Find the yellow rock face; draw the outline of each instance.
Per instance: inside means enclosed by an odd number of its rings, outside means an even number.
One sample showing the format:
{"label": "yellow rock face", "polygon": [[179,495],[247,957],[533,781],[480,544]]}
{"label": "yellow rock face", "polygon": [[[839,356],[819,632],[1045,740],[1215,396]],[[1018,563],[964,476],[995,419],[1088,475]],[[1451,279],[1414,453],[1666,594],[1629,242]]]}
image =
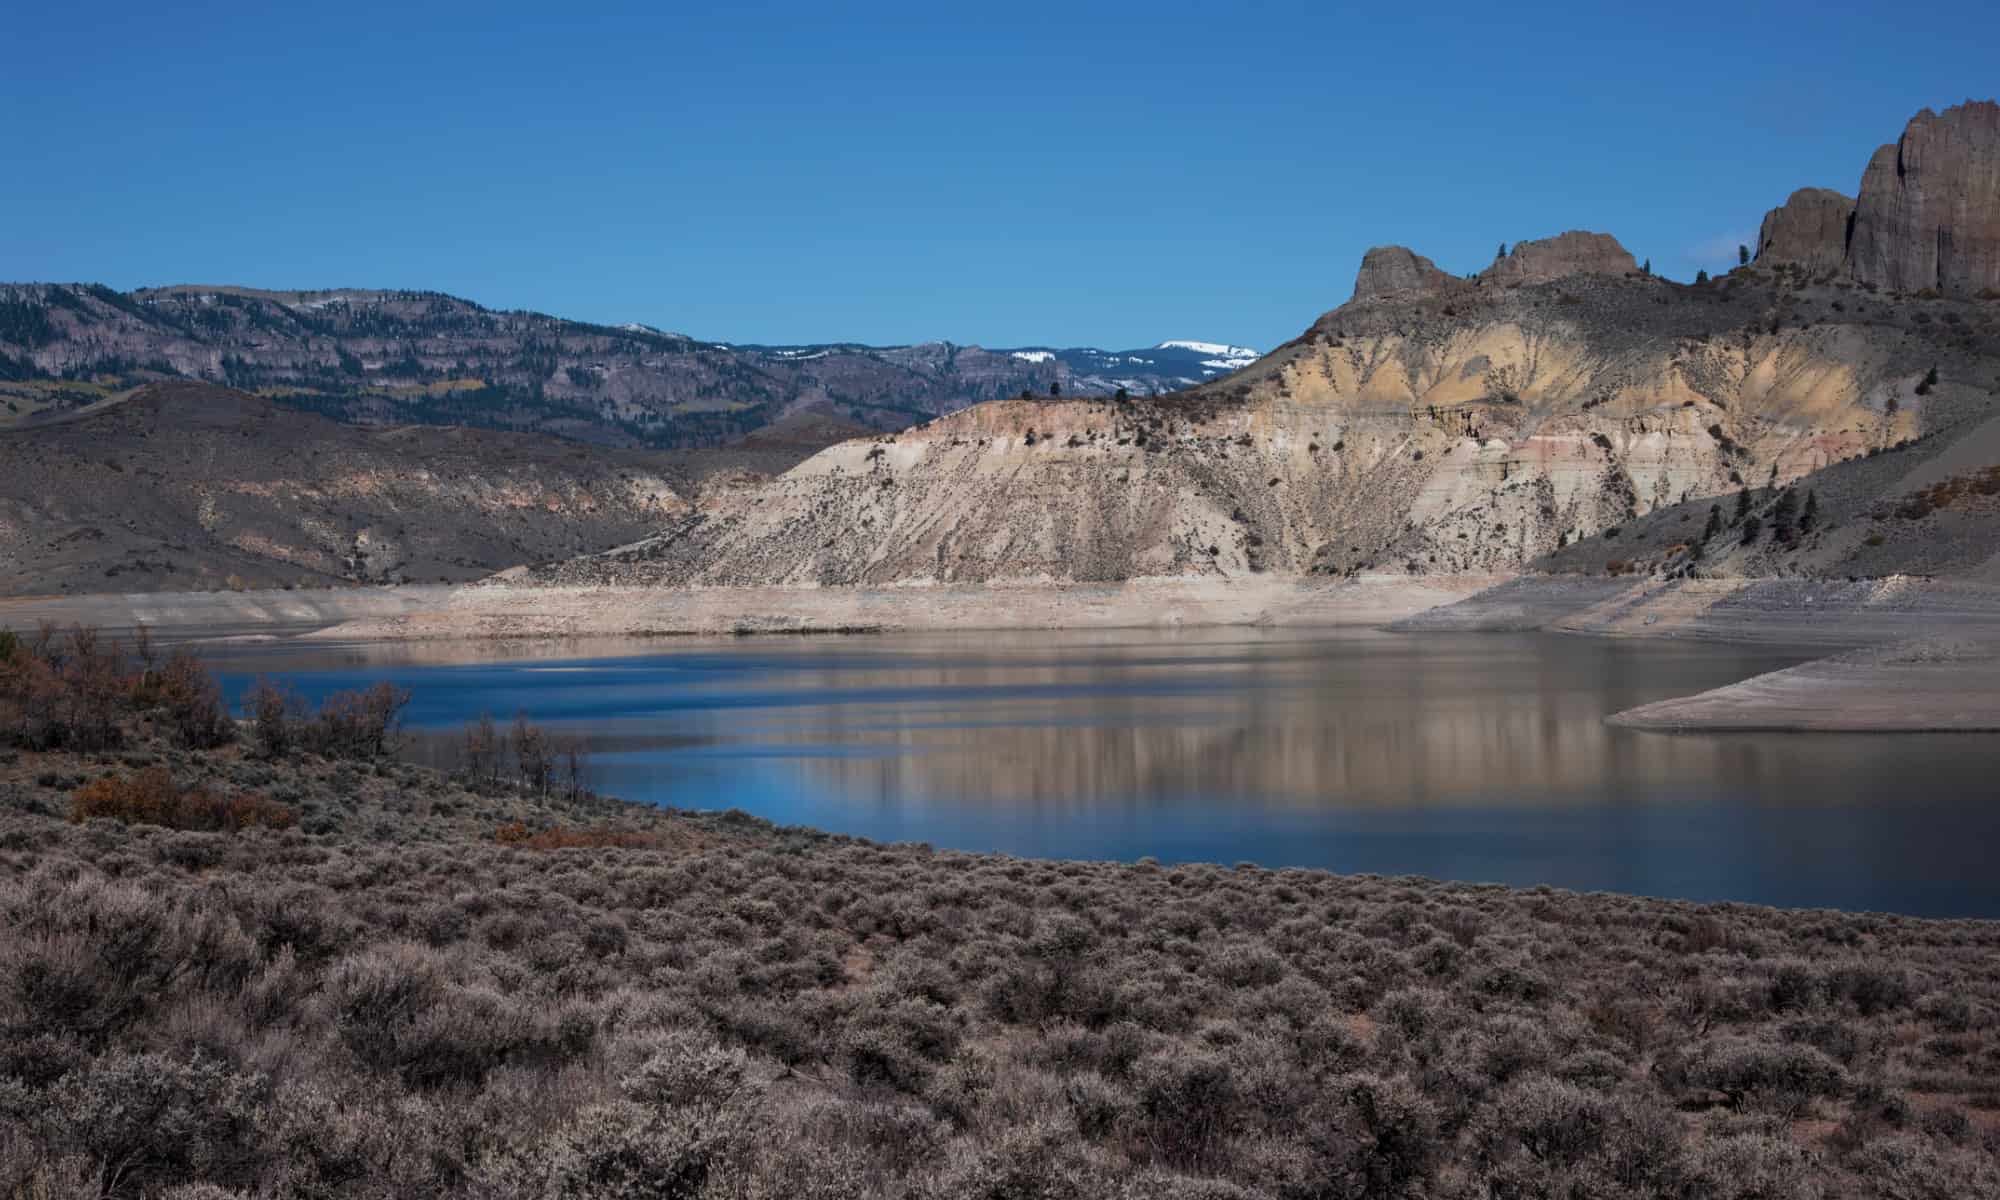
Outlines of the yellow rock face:
{"label": "yellow rock face", "polygon": [[721,584],[928,584],[999,580],[1106,581],[1146,577],[1399,571],[1422,574],[1503,572],[1661,506],[1785,481],[1919,433],[1932,399],[1914,394],[1935,346],[1914,342],[1909,328],[1872,319],[1801,319],[1801,312],[1832,314],[1831,301],[1747,285],[1691,289],[1652,278],[1595,275],[1522,286],[1456,281],[1455,290],[1350,305],[1321,318],[1305,337],[1230,378],[1159,401],[1010,400],[981,404],[900,435],[837,444],[767,484],[720,494],[655,539],[614,556],[578,561],[546,573],[556,581]]}

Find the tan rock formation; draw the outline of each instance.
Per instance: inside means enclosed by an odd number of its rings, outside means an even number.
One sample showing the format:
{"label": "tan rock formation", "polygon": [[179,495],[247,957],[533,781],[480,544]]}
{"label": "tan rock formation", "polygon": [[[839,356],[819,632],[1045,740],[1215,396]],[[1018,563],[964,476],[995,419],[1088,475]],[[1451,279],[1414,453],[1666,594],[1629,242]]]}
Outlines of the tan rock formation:
{"label": "tan rock formation", "polygon": [[1353,300],[1358,301],[1421,293],[1436,293],[1456,282],[1455,277],[1437,267],[1433,261],[1402,246],[1391,245],[1371,248],[1365,254],[1355,282]]}
{"label": "tan rock formation", "polygon": [[1898,291],[1934,290],[1946,295],[1973,296],[2000,288],[2000,104],[1985,101],[1965,103],[1936,114],[1927,108],[1912,118],[1898,143],[1881,147],[1870,161],[1862,181],[1848,246],[1847,267],[1856,280]]}
{"label": "tan rock formation", "polygon": [[[1730,496],[1905,440],[1924,430],[1935,406],[1983,404],[1985,395],[1950,381],[1989,377],[2000,354],[1958,350],[1941,341],[1951,322],[1899,324],[1883,305],[1815,298],[1826,315],[1811,325],[1766,317],[1776,303],[1802,303],[1794,286],[1746,279],[1713,290],[1590,272],[1516,287],[1464,288],[1463,304],[1441,305],[1421,290],[1347,304],[1321,318],[1303,337],[1225,381],[1171,397],[1120,404],[1084,399],[992,401],[895,436],[835,445],[767,484],[716,495],[642,544],[533,571],[534,581],[572,585],[891,586],[1397,572],[1415,576],[1505,572],[1540,560],[1558,547],[1690,499]],[[1947,381],[1925,396],[1912,391],[1934,361]],[[1625,539],[1619,548],[1635,557],[1660,553]],[[1965,415],[1937,408],[1940,426]]]}
{"label": "tan rock formation", "polygon": [[1813,275],[1841,270],[1845,262],[1849,221],[1855,210],[1855,199],[1829,188],[1802,188],[1794,192],[1784,204],[1767,212],[1761,224],[1755,255],[1758,264],[1796,266]]}
{"label": "tan rock formation", "polygon": [[1607,234],[1582,231],[1569,231],[1552,238],[1517,243],[1508,254],[1483,271],[1480,277],[1504,283],[1521,283],[1547,281],[1580,274],[1624,275],[1639,270],[1638,263],[1615,238]]}

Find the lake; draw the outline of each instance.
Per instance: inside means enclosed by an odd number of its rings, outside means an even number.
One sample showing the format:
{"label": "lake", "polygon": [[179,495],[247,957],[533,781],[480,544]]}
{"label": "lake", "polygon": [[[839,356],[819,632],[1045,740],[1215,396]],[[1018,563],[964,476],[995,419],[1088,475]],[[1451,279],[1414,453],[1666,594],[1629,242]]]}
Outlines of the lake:
{"label": "lake", "polygon": [[395,645],[235,649],[215,657],[233,697],[261,673],[288,678],[308,699],[387,678],[413,689],[411,757],[446,765],[464,724],[485,710],[504,723],[521,710],[545,728],[588,738],[592,786],[607,794],[687,808],[739,808],[774,821],[893,841],[1047,857],[1236,862],[1692,898],[1942,915],[2000,917],[2000,877],[1989,856],[2000,839],[2000,738],[1984,735],[1661,735],[1609,728],[1602,717],[1637,704],[1705,689],[1814,657],[1823,651],[1535,635],[1217,630],[1174,632],[998,633],[514,645]]}

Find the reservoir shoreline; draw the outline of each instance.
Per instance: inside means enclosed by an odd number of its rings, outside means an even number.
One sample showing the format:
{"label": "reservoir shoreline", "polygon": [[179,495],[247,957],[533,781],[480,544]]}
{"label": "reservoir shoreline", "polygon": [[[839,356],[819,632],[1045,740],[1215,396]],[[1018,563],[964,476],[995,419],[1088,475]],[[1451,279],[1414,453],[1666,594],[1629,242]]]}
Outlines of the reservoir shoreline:
{"label": "reservoir shoreline", "polygon": [[161,639],[391,642],[876,633],[991,629],[1382,628],[1401,633],[1549,631],[1580,635],[1825,645],[1830,657],[1691,696],[1614,714],[1609,720],[1632,728],[1679,731],[1903,732],[2000,729],[2000,584],[1903,576],[1871,580],[1754,579],[1631,581],[1593,577],[1410,576],[1381,574],[1329,579],[1280,576],[1167,578],[1105,583],[1048,582],[880,587],[754,587],[666,588],[525,586],[501,576],[479,584],[252,592],[106,594],[0,598],[0,627],[31,629],[44,622],[91,624],[115,633],[145,625]]}

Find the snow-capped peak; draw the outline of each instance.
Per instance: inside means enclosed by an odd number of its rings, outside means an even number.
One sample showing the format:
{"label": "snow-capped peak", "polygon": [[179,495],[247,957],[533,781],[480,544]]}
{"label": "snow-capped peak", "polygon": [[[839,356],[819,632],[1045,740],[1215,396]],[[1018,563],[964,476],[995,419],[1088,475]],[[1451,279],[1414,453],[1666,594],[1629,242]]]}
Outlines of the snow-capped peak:
{"label": "snow-capped peak", "polygon": [[1055,356],[1052,352],[1035,350],[1037,351],[1011,351],[1011,357],[1033,363],[1042,364],[1053,360]]}
{"label": "snow-capped peak", "polygon": [[1253,349],[1224,344],[1187,340],[1169,340],[1158,344],[1157,349],[1180,349],[1194,352],[1215,358],[1252,361],[1261,356],[1259,352]]}

